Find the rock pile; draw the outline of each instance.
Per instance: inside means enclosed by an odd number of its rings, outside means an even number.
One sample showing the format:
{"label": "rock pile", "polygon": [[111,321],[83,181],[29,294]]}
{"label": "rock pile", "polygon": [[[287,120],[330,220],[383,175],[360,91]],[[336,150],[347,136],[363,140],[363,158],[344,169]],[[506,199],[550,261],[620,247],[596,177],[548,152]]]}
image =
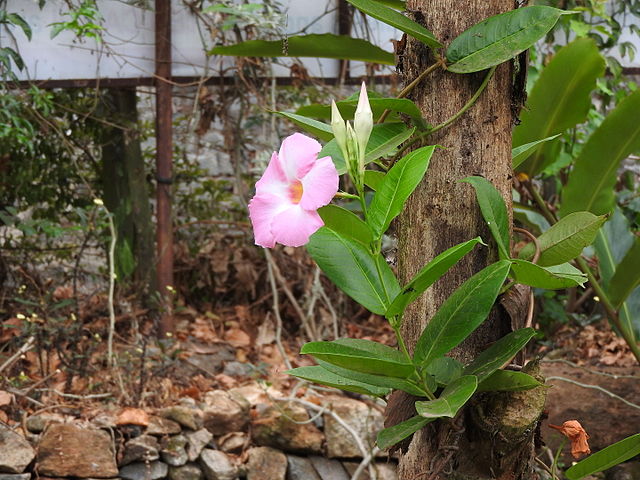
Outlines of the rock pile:
{"label": "rock pile", "polygon": [[[372,452],[376,433],[382,428],[382,414],[375,405],[337,395],[316,398],[314,402],[286,399],[274,400],[256,383],[233,389],[209,391],[200,402],[184,397],[179,404],[159,410],[153,414],[136,409],[126,409],[118,414],[102,413],[87,421],[47,412],[29,417],[24,424],[26,432],[0,425],[0,480],[28,480],[32,478],[54,478],[146,480],[232,480],[242,478],[249,480],[348,480],[359,466],[361,459]],[[373,472],[379,480],[395,479],[395,464],[384,458],[377,458],[358,478],[366,480]]]}

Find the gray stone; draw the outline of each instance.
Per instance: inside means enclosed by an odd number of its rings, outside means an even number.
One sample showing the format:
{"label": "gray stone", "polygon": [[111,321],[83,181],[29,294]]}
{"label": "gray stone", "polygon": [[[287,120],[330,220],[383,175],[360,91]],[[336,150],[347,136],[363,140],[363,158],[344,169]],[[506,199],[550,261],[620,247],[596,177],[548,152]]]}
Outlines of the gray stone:
{"label": "gray stone", "polygon": [[226,362],[230,362],[236,359],[235,349],[231,346],[225,343],[206,344],[197,342],[193,347],[186,346],[185,348],[193,352],[198,352],[189,356],[188,361],[183,364],[184,368],[196,374],[201,374],[203,370],[211,374],[217,374],[222,372],[223,366]]}
{"label": "gray stone", "polygon": [[35,456],[35,451],[27,441],[23,437],[1,424],[0,425],[0,472],[5,473],[22,473],[31,462]]}
{"label": "gray stone", "polygon": [[168,473],[168,467],[166,464],[159,461],[155,461],[150,463],[133,463],[125,466],[120,469],[119,476],[125,480],[158,480],[166,477]]}
{"label": "gray stone", "polygon": [[119,466],[123,466],[135,462],[152,462],[159,459],[159,448],[158,440],[154,437],[150,435],[141,435],[126,442],[124,446],[124,454],[122,458],[119,462]]}
{"label": "gray stone", "polygon": [[169,467],[168,479],[172,480],[202,480],[203,476],[203,473],[201,469],[198,465],[193,463],[190,463],[185,465],[176,467],[174,466]]}
{"label": "gray stone", "polygon": [[340,462],[337,460],[328,459],[324,457],[316,456],[311,456],[309,458],[322,480],[350,480],[350,477]]}
{"label": "gray stone", "polygon": [[45,412],[40,414],[39,414],[28,417],[26,421],[26,427],[29,432],[34,433],[39,433],[43,432],[48,424],[53,423],[63,423],[65,418],[61,415],[56,413],[49,413]]}
{"label": "gray stone", "polygon": [[[372,449],[375,445],[375,439],[378,432],[383,429],[384,418],[381,412],[360,401],[340,396],[326,397],[330,404],[329,409],[336,414],[357,433],[367,448]],[[327,454],[328,458],[362,458],[363,454],[352,434],[348,431],[329,413],[324,413],[324,433],[326,438]],[[381,451],[380,456],[385,455]]]}
{"label": "gray stone", "polygon": [[236,361],[232,361],[226,363],[224,367],[223,374],[230,376],[235,377],[249,376],[252,372],[253,368],[249,364]]}
{"label": "gray stone", "polygon": [[32,474],[28,473],[23,473],[25,474],[0,474],[0,480],[30,480]]}
{"label": "gray stone", "polygon": [[36,468],[39,476],[58,477],[105,478],[117,477],[118,472],[111,435],[105,431],[93,428],[84,428],[71,424],[52,424],[45,431],[38,445],[37,462]]}
{"label": "gray stone", "polygon": [[636,480],[640,479],[640,460],[635,462],[627,462],[613,467],[605,471],[605,480]]}
{"label": "gray stone", "polygon": [[316,471],[312,463],[308,458],[291,455],[287,455],[288,466],[287,471],[286,480],[322,480]]}
{"label": "gray stone", "polygon": [[287,468],[287,458],[285,454],[278,450],[267,447],[255,447],[248,450],[248,463],[247,480],[285,480]]}
{"label": "gray stone", "polygon": [[248,435],[243,432],[231,432],[217,439],[217,444],[219,449],[226,452],[236,452],[243,449],[248,443]]}
{"label": "gray stone", "polygon": [[200,456],[200,464],[207,480],[235,480],[238,476],[237,468],[232,464],[228,456],[221,451],[209,449],[204,449]]}
{"label": "gray stone", "polygon": [[186,449],[189,461],[195,461],[201,453],[202,451],[209,443],[213,439],[213,435],[207,429],[203,428],[195,432],[189,432],[185,434],[188,441]]}
{"label": "gray stone", "polygon": [[177,405],[165,408],[160,411],[161,416],[176,422],[181,425],[192,430],[197,430],[202,427],[203,424],[202,411],[192,406]]}
{"label": "gray stone", "polygon": [[161,456],[163,461],[173,467],[177,467],[185,465],[189,459],[186,449],[186,446],[188,442],[187,438],[183,435],[175,435],[177,436],[170,437],[164,442],[161,451]]}
{"label": "gray stone", "polygon": [[221,390],[217,390],[206,393],[204,399],[204,426],[214,435],[221,435],[233,431],[240,431],[244,429],[249,421],[249,413],[250,405],[248,401],[242,396]]}
{"label": "gray stone", "polygon": [[170,419],[158,416],[150,416],[149,420],[149,424],[146,431],[147,434],[156,436],[173,435],[179,434],[181,432],[181,428],[180,424]]}
{"label": "gray stone", "polygon": [[322,433],[316,426],[308,422],[309,416],[306,410],[301,406],[293,402],[282,402],[277,406],[268,406],[252,423],[252,438],[256,444],[275,448],[289,452],[312,453],[321,453],[324,437]]}
{"label": "gray stone", "polygon": [[[397,467],[395,463],[381,463],[374,463],[371,465],[375,472],[377,480],[397,480]],[[360,462],[346,461],[342,464],[351,476],[354,473],[360,464]],[[369,470],[367,467],[359,477],[359,480],[370,480]]]}

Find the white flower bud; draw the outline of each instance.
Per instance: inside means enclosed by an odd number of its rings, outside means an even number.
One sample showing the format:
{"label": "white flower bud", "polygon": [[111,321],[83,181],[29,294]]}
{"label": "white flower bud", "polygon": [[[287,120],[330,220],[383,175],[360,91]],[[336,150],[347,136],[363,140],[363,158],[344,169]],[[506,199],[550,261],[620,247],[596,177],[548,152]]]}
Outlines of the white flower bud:
{"label": "white flower bud", "polygon": [[362,84],[354,119],[354,127],[358,141],[359,149],[361,156],[364,157],[367,145],[373,126],[373,117],[364,81]]}
{"label": "white flower bud", "polygon": [[338,145],[343,153],[343,157],[347,155],[347,131],[345,123],[334,100],[332,99],[331,110],[332,108],[331,121],[331,127],[335,138]]}

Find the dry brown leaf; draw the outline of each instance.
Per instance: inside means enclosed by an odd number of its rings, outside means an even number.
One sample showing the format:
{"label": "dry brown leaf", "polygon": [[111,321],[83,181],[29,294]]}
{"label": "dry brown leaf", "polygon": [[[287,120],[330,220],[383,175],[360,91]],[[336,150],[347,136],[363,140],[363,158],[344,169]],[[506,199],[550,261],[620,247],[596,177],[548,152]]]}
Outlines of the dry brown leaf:
{"label": "dry brown leaf", "polygon": [[589,436],[580,423],[576,420],[566,421],[560,426],[549,424],[549,427],[558,430],[570,440],[571,444],[571,453],[574,458],[579,458],[583,455],[587,455],[591,453],[588,443]]}
{"label": "dry brown leaf", "polygon": [[4,406],[9,405],[11,404],[14,398],[14,395],[8,392],[1,390],[0,391],[0,407]]}
{"label": "dry brown leaf", "polygon": [[116,420],[116,425],[137,425],[146,427],[149,423],[149,417],[147,413],[143,410],[135,408],[129,407],[125,407],[118,416]]}
{"label": "dry brown leaf", "polygon": [[249,347],[251,344],[251,340],[248,334],[244,331],[239,328],[231,328],[224,333],[224,339],[230,344],[235,347]]}

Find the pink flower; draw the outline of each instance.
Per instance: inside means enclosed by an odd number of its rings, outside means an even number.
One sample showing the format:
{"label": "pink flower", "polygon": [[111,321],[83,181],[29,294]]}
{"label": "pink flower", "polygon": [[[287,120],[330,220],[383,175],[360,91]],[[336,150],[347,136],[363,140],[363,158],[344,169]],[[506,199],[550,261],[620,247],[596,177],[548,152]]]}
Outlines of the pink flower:
{"label": "pink flower", "polygon": [[253,226],[256,244],[268,248],[274,247],[276,242],[284,245],[297,247],[308,243],[309,237],[324,224],[316,210],[330,202],[338,190],[338,173],[330,157],[316,158],[322,147],[317,141],[297,132],[283,140],[279,153],[274,152],[265,172],[256,185],[256,194],[249,203],[250,218]]}

